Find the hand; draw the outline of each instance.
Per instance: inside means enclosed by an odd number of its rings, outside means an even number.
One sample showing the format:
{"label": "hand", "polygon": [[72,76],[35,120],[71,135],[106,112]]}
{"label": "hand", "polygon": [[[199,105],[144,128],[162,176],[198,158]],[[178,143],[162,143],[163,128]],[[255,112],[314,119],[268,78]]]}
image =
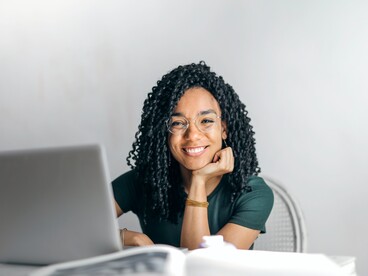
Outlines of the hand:
{"label": "hand", "polygon": [[129,246],[139,246],[152,245],[154,244],[150,238],[146,235],[145,234],[133,231],[125,230],[124,237],[124,244],[122,245]]}
{"label": "hand", "polygon": [[193,171],[192,173],[194,178],[201,178],[206,182],[210,179],[217,176],[223,175],[227,173],[232,172],[234,168],[234,159],[233,152],[231,147],[227,147],[217,152],[214,157],[212,163],[210,163],[204,167],[198,170]]}

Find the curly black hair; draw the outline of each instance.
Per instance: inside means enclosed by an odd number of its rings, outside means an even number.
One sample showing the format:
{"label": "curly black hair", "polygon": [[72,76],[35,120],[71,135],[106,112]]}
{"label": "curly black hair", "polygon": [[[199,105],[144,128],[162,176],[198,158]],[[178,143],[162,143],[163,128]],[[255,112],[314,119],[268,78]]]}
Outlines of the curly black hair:
{"label": "curly black hair", "polygon": [[229,200],[233,201],[243,190],[248,190],[247,181],[250,176],[257,175],[260,171],[256,154],[253,128],[250,124],[250,119],[244,105],[232,87],[224,81],[222,77],[211,71],[204,61],[194,63],[178,67],[162,77],[152,89],[145,101],[142,112],[141,121],[135,136],[136,140],[127,158],[128,165],[136,171],[143,193],[143,210],[144,216],[150,215],[158,218],[176,222],[178,215],[183,213],[184,208],[185,194],[181,182],[178,162],[172,157],[168,145],[168,134],[166,123],[183,94],[190,88],[201,87],[209,91],[217,100],[222,112],[222,119],[227,125],[227,136],[226,143],[232,147],[235,161],[233,172],[227,176],[230,187]]}

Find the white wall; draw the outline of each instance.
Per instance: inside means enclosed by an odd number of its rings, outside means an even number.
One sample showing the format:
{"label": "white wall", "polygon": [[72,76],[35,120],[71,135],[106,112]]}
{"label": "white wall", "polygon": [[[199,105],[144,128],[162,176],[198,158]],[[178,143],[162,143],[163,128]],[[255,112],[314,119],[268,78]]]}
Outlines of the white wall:
{"label": "white wall", "polygon": [[[258,154],[263,172],[281,181],[298,200],[305,212],[309,236],[309,251],[338,255],[356,255],[360,275],[368,274],[366,242],[365,235],[368,231],[367,214],[368,144],[367,110],[368,94],[368,22],[366,1],[214,1],[130,1],[0,1],[0,150],[96,142],[102,143],[106,146],[112,179],[128,169],[125,160],[135,134],[146,94],[161,76],[177,65],[204,60],[233,86],[247,106],[256,132]],[[137,222],[132,215],[121,220],[128,228],[139,229]]]}

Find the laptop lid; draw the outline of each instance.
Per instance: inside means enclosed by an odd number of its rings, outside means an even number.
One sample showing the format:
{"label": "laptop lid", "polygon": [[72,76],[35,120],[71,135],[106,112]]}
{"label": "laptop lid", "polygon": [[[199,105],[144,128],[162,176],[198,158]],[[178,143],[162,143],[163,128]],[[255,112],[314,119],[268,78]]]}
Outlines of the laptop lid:
{"label": "laptop lid", "polygon": [[85,258],[113,252],[122,249],[107,164],[103,148],[98,145],[85,145],[80,146],[10,151],[0,153],[0,262],[36,264],[48,264]]}

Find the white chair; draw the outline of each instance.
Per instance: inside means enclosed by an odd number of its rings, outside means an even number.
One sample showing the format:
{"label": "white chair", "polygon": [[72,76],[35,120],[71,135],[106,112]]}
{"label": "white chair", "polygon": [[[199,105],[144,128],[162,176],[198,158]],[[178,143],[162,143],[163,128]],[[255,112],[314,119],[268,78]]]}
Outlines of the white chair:
{"label": "white chair", "polygon": [[261,234],[254,244],[254,250],[278,251],[287,252],[306,252],[307,243],[306,230],[303,214],[298,204],[293,199],[283,186],[266,176],[261,176],[273,191],[274,195],[274,205],[270,215],[266,224],[266,234]]}

